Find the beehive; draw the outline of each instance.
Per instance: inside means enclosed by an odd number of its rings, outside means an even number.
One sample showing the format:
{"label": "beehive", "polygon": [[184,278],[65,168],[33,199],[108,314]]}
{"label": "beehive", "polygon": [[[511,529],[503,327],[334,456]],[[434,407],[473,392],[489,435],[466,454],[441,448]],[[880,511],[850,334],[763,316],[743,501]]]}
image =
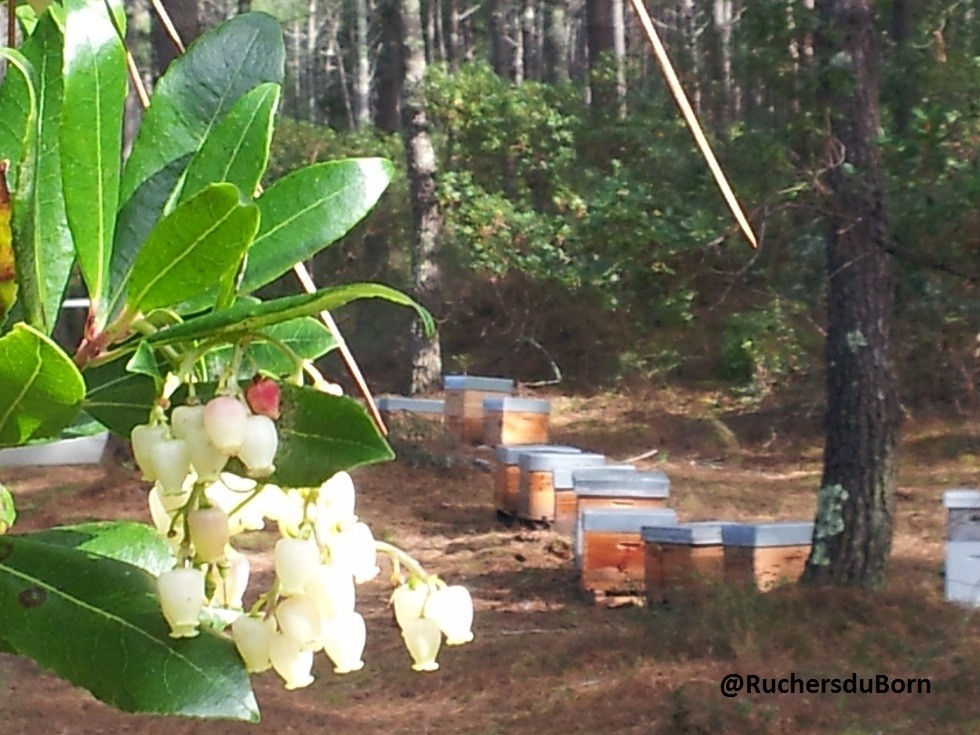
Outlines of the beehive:
{"label": "beehive", "polygon": [[659,526],[647,526],[640,529],[644,545],[644,573],[646,598],[652,605],[663,602],[672,603],[701,600],[711,587],[724,581],[724,548],[722,542],[722,529],[727,523],[712,521],[702,521]]}
{"label": "beehive", "polygon": [[448,375],[444,377],[445,400],[444,416],[447,430],[461,441],[480,444],[483,440],[483,402],[485,398],[511,395],[514,390],[514,381],[510,379],[463,375]]}
{"label": "beehive", "polygon": [[552,523],[555,517],[555,473],[559,475],[559,484],[566,482],[571,486],[570,471],[575,468],[593,467],[605,464],[605,455],[582,452],[574,454],[565,453],[532,452],[519,455],[520,485],[518,505],[518,516],[525,520]]}
{"label": "beehive", "polygon": [[565,535],[572,536],[575,530],[577,507],[576,483],[581,482],[583,478],[598,477],[606,477],[611,473],[617,475],[623,474],[632,475],[637,474],[636,469],[633,465],[624,463],[620,464],[607,464],[596,467],[559,468],[553,474],[553,482],[555,494],[555,519],[553,525],[554,530]]}
{"label": "beehive", "polygon": [[499,445],[495,448],[496,464],[494,472],[494,502],[496,510],[500,513],[510,516],[516,516],[518,512],[521,473],[519,463],[519,458],[522,453],[542,452],[578,454],[582,451],[575,447],[564,445],[536,444],[515,446],[505,445]]}
{"label": "beehive", "polygon": [[947,509],[947,547],[945,565],[945,597],[949,601],[974,607],[980,607],[980,491],[971,489],[961,488],[945,491],[944,496],[944,504]]}
{"label": "beehive", "polygon": [[724,568],[726,581],[733,584],[753,584],[761,591],[766,591],[780,584],[795,582],[802,576],[811,547],[814,523],[796,522],[770,522],[760,523],[732,524],[721,529],[724,548]]}
{"label": "beehive", "polygon": [[675,510],[665,508],[644,510],[596,508],[586,510],[578,516],[576,535],[576,560],[582,588],[593,593],[615,593],[638,594],[644,590],[644,545],[640,530],[645,526],[660,526],[674,524],[678,521]]}
{"label": "beehive", "polygon": [[514,397],[489,397],[483,399],[483,442],[490,445],[506,444],[511,445],[548,443],[549,433],[550,402],[546,400]]}
{"label": "beehive", "polygon": [[659,471],[641,472],[610,468],[607,472],[593,471],[575,471],[572,478],[575,504],[571,519],[572,528],[574,528],[575,516],[589,508],[649,509],[666,507],[670,491],[670,481],[666,474]]}
{"label": "beehive", "polygon": [[439,399],[427,399],[398,396],[381,396],[376,398],[376,404],[383,419],[386,423],[390,423],[393,418],[403,414],[439,423],[443,423],[444,407],[444,401]]}

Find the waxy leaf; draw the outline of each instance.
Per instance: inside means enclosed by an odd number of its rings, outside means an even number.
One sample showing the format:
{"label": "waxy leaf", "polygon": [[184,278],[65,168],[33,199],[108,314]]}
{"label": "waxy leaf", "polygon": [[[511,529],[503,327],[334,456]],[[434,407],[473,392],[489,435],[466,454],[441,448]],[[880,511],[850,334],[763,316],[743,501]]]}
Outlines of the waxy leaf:
{"label": "waxy leaf", "polygon": [[155,309],[172,306],[205,293],[238,267],[244,254],[252,242],[258,225],[258,209],[253,205],[241,205],[237,188],[230,184],[214,184],[180,205],[158,223],[136,257],[126,284],[126,310],[131,313],[147,313]]}
{"label": "waxy leaf", "polygon": [[26,536],[0,536],[0,635],[9,648],[34,660],[67,680],[92,692],[97,698],[123,711],[256,721],[260,715],[246,673],[230,639],[206,633],[188,641],[172,639],[156,598],[154,577],[143,569],[81,548],[73,548]]}
{"label": "waxy leaf", "polygon": [[243,96],[209,133],[187,168],[180,196],[182,202],[212,183],[227,182],[235,184],[244,196],[249,197],[254,193],[267,166],[273,127],[273,118],[279,102],[280,89],[278,84],[265,83]]}
{"label": "waxy leaf", "polygon": [[57,345],[41,332],[23,323],[19,323],[8,333],[0,338],[0,446],[18,446],[33,438],[42,438],[54,435],[74,420],[85,394],[85,386],[80,373],[72,361]]}
{"label": "waxy leaf", "polygon": [[[247,378],[259,372],[283,376],[291,375],[296,368],[286,350],[290,350],[298,359],[315,360],[336,347],[336,343],[326,326],[317,319],[310,317],[301,317],[270,326],[262,330],[259,336],[251,340],[243,352],[240,363],[239,378]],[[229,346],[208,353],[208,365],[211,375],[219,374],[223,368],[231,363],[233,348]]]}
{"label": "waxy leaf", "polygon": [[231,341],[250,334],[259,333],[272,325],[292,319],[317,313],[323,310],[332,310],[356,300],[368,298],[379,298],[415,309],[429,333],[435,328],[432,317],[426,310],[402,292],[380,284],[366,283],[354,283],[321,289],[312,294],[301,294],[257,303],[241,302],[222,310],[190,319],[180,324],[160,330],[146,339],[153,346],[220,336]]}
{"label": "waxy leaf", "polygon": [[82,406],[83,410],[118,435],[128,438],[133,427],[147,421],[157,394],[155,379],[143,374],[126,371],[126,360],[120,359],[106,364],[85,369],[85,379],[88,385],[88,392]]}
{"label": "waxy leaf", "polygon": [[268,82],[279,84],[283,81],[285,55],[280,25],[272,17],[261,13],[247,13],[234,17],[201,36],[171,64],[156,85],[150,107],[146,112],[123,175],[120,201],[126,202],[142,183],[176,159],[196,152],[210,132],[241,97],[258,85]]}
{"label": "waxy leaf", "polygon": [[282,384],[281,389],[281,418],[277,424],[280,442],[275,461],[276,470],[270,481],[289,487],[309,487],[318,485],[337,472],[363,465],[387,461],[394,457],[392,450],[365,409],[352,398],[328,395],[313,388]]}
{"label": "waxy leaf", "polygon": [[135,566],[156,576],[174,567],[175,559],[168,544],[157,533],[155,529],[145,524],[129,521],[100,521],[52,528],[28,534],[31,540],[94,554]]}
{"label": "waxy leaf", "polygon": [[62,171],[67,215],[70,222],[80,269],[100,325],[106,318],[103,301],[106,297],[119,194],[123,110],[128,89],[125,50],[104,3],[94,0],[70,0],[65,6],[67,11],[64,35],[64,99],[61,134]]}
{"label": "waxy leaf", "polygon": [[261,213],[261,225],[250,254],[239,292],[250,293],[285,273],[296,263],[306,260],[350,231],[374,206],[389,183],[393,170],[390,162],[378,157],[332,161],[308,166],[284,177],[268,188],[257,200]]}

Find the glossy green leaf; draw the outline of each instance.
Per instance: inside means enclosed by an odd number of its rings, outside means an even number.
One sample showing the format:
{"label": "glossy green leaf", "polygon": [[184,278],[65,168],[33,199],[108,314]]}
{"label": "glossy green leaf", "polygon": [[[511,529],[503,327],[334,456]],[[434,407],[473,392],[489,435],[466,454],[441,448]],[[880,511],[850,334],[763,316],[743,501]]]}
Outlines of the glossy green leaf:
{"label": "glossy green leaf", "polygon": [[16,520],[17,514],[14,499],[12,494],[6,486],[0,483],[0,535],[5,534],[9,528],[13,525]]}
{"label": "glossy green leaf", "polygon": [[64,183],[65,203],[79,265],[100,323],[105,319],[103,302],[107,295],[109,270],[119,196],[123,109],[128,88],[125,51],[104,3],[96,0],[67,0],[64,36],[64,99],[61,134],[62,175]]}
{"label": "glossy green leaf", "polygon": [[9,64],[0,89],[0,109],[3,113],[0,117],[0,158],[5,159],[9,162],[7,178],[11,190],[19,188],[18,174],[25,154],[29,153],[36,130],[35,124],[38,113],[37,91],[39,84],[38,77],[32,63],[19,51],[12,49],[0,49],[0,56]]}
{"label": "glossy green leaf", "polygon": [[356,300],[368,298],[379,298],[415,309],[422,319],[426,329],[430,331],[435,328],[431,315],[422,307],[402,292],[380,284],[366,283],[354,283],[322,289],[312,294],[301,294],[258,303],[241,302],[225,309],[190,319],[180,324],[162,329],[146,339],[153,346],[220,336],[231,341],[246,335],[258,333],[274,324],[326,310],[332,310]]}
{"label": "glossy green leaf", "polygon": [[243,195],[249,197],[254,193],[268,162],[273,128],[273,118],[279,102],[280,89],[278,84],[266,83],[251,91],[238,100],[210,132],[188,166],[180,196],[180,201],[186,200],[210,184],[223,181],[235,184]]}
{"label": "glossy green leaf", "polygon": [[214,184],[180,205],[158,223],[137,255],[126,283],[126,311],[147,313],[158,308],[169,307],[207,292],[227,274],[237,268],[254,237],[259,217],[257,206],[240,204],[238,189],[230,184]]}
{"label": "glossy green leaf", "polygon": [[285,273],[296,263],[306,260],[350,231],[374,206],[389,183],[393,170],[391,162],[378,158],[361,158],[326,162],[306,167],[284,177],[271,186],[257,201],[261,211],[260,229],[250,253],[240,292],[250,293]]}
{"label": "glossy green leaf", "polygon": [[136,350],[130,359],[126,364],[126,371],[145,375],[153,379],[158,386],[163,378],[158,361],[157,356],[146,342],[141,340],[138,344]]}
{"label": "glossy green leaf", "polygon": [[100,521],[47,529],[29,534],[30,540],[61,547],[70,548],[122,562],[139,568],[155,576],[174,567],[175,559],[169,546],[151,526],[133,521]]}
{"label": "glossy green leaf", "polygon": [[[251,341],[244,350],[240,364],[240,377],[245,378],[261,372],[284,376],[291,374],[295,369],[287,350],[292,351],[297,357],[307,360],[315,360],[336,347],[336,343],[329,331],[319,320],[311,317],[302,317],[263,328],[260,336]],[[208,366],[211,374],[217,374],[231,362],[232,348],[228,346],[208,354]]]}
{"label": "glossy green leaf", "polygon": [[156,224],[164,215],[167,204],[178,185],[192,155],[188,154],[173,161],[141,184],[132,197],[123,205],[118,214],[116,234],[110,267],[110,291],[113,295],[108,312],[112,316],[125,292],[121,288],[130,271],[140,249],[146,241]]}
{"label": "glossy green leaf", "polygon": [[189,46],[186,53],[176,59],[156,85],[150,107],[146,112],[123,175],[121,201],[126,202],[143,182],[178,158],[196,152],[209,133],[240,98],[258,85],[268,82],[281,84],[284,72],[284,48],[280,26],[272,17],[261,13],[246,13],[234,17],[201,36]]}
{"label": "glossy green leaf", "polygon": [[143,569],[91,552],[21,536],[0,537],[0,617],[5,642],[18,653],[30,657],[63,678],[92,692],[97,698],[123,711],[257,721],[258,709],[246,673],[230,639],[206,633],[189,640],[172,640],[156,599],[154,577]]}
{"label": "glossy green leaf", "polygon": [[0,446],[21,445],[29,439],[52,436],[74,420],[85,394],[85,385],[78,370],[70,358],[44,334],[23,323],[19,323],[8,333],[0,338]]}
{"label": "glossy green leaf", "polygon": [[392,450],[365,409],[354,399],[329,395],[311,388],[284,384],[281,395],[281,417],[278,423],[280,443],[276,458],[276,471],[270,480],[284,486],[305,487],[318,485],[337,472],[362,465],[388,461],[394,457]]}
{"label": "glossy green leaf", "polygon": [[85,378],[88,385],[88,391],[83,404],[84,411],[96,419],[114,433],[128,438],[133,427],[147,421],[156,397],[156,387],[153,379],[143,374],[130,372],[125,369],[126,360],[120,359],[109,363],[86,369]]}

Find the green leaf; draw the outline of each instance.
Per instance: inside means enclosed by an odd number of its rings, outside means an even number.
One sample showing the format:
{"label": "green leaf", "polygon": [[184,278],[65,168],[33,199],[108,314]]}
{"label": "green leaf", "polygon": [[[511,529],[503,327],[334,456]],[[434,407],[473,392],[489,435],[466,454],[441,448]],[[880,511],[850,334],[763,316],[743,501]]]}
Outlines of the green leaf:
{"label": "green leaf", "polygon": [[36,135],[37,147],[33,160],[33,188],[25,198],[18,197],[17,226],[18,266],[25,291],[25,303],[36,303],[38,310],[31,319],[32,325],[49,335],[56,324],[75,255],[73,239],[68,224],[62,179],[60,141],[63,102],[62,59],[62,33],[51,14],[46,12],[41,17],[33,34],[23,43],[21,50],[32,63],[39,77],[40,87]]}
{"label": "green leaf", "polygon": [[138,344],[135,352],[126,365],[126,370],[132,373],[136,373],[148,376],[154,380],[158,387],[163,378],[158,362],[157,356],[152,349],[145,341],[141,340]]}
{"label": "green leaf", "polygon": [[81,376],[71,359],[47,336],[26,324],[18,322],[10,332],[0,338],[0,446],[20,445],[32,438],[40,438],[53,435],[72,422],[85,395],[85,386]]}
{"label": "green leaf", "polygon": [[156,599],[154,577],[138,567],[81,549],[69,548],[24,536],[0,537],[0,618],[3,638],[15,652],[29,657],[74,684],[88,689],[99,699],[123,711],[257,721],[259,715],[248,677],[230,639],[206,633],[193,640],[172,640]]}
{"label": "green leaf", "polygon": [[356,300],[368,298],[379,298],[416,309],[429,333],[435,328],[431,315],[408,296],[394,289],[380,284],[366,283],[354,283],[322,289],[312,294],[301,294],[258,303],[240,302],[229,308],[190,319],[183,323],[163,329],[146,339],[153,346],[220,336],[231,341],[250,334],[256,334],[274,324],[317,313],[323,310],[332,310]]}
{"label": "green leaf", "polygon": [[31,540],[86,552],[129,564],[156,576],[174,567],[175,559],[167,543],[159,537],[155,529],[147,525],[131,521],[100,521],[52,528],[28,534]]}
{"label": "green leaf", "polygon": [[327,162],[303,168],[279,180],[256,200],[261,212],[261,226],[250,253],[240,292],[249,293],[285,273],[296,263],[310,258],[322,249],[339,239],[364,218],[378,200],[390,181],[394,168],[388,160],[377,158],[360,158]]}
{"label": "green leaf", "polygon": [[196,152],[209,133],[240,98],[258,85],[268,82],[279,84],[283,81],[285,55],[280,26],[272,17],[261,13],[246,13],[234,17],[201,36],[187,48],[187,52],[173,62],[159,81],[126,165],[122,180],[121,201],[126,202],[143,182],[181,156]]}
{"label": "green leaf", "polygon": [[281,417],[278,423],[280,442],[276,458],[276,470],[270,481],[291,487],[308,487],[318,485],[337,472],[362,465],[388,461],[394,457],[392,450],[364,408],[352,398],[328,395],[312,388],[283,384],[281,395]]}
{"label": "green leaf", "polygon": [[273,118],[279,102],[280,88],[278,84],[266,83],[244,95],[209,133],[187,168],[179,201],[184,201],[212,183],[225,181],[235,184],[245,197],[250,197],[254,193],[268,162],[273,126]]}
{"label": "green leaf", "polygon": [[103,302],[106,298],[119,192],[123,110],[128,87],[125,51],[104,3],[98,0],[69,0],[65,4],[66,11],[64,50],[64,102],[61,139],[62,165],[66,209],[72,232],[80,269],[100,325],[106,319]]}
{"label": "green leaf", "polygon": [[0,535],[5,534],[10,527],[14,524],[17,516],[14,499],[12,494],[6,486],[0,483]]}
{"label": "green leaf", "polygon": [[253,240],[258,224],[258,208],[254,205],[241,205],[237,188],[230,184],[213,184],[176,208],[158,223],[136,257],[126,284],[126,310],[131,313],[148,313],[154,309],[172,306],[205,293],[230,272],[235,270]]}
{"label": "green leaf", "polygon": [[126,371],[126,360],[120,359],[85,370],[85,378],[88,385],[88,392],[83,403],[83,409],[111,431],[121,436],[128,438],[133,427],[146,422],[157,395],[156,386],[153,379],[145,375]]}
{"label": "green leaf", "polygon": [[[311,317],[299,317],[261,330],[261,335],[249,343],[243,353],[239,377],[246,378],[259,372],[285,376],[294,372],[294,366],[289,356],[279,345],[285,346],[300,358],[313,361],[336,347],[336,343],[329,331],[319,320]],[[209,374],[217,374],[231,362],[233,347],[227,346],[208,354]]]}
{"label": "green leaf", "polygon": [[32,64],[19,50],[0,48],[0,56],[8,62],[8,70],[3,79],[3,83],[0,89],[0,110],[4,111],[0,118],[0,158],[10,161],[7,175],[8,183],[11,189],[19,188],[19,172],[22,160],[30,150],[36,130],[35,126],[38,110],[37,90],[39,85],[38,77]]}

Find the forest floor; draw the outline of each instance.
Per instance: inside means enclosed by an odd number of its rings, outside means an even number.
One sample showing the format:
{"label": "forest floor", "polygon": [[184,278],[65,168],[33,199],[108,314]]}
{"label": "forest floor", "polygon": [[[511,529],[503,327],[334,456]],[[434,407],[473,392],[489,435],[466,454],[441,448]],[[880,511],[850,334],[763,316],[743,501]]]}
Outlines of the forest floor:
{"label": "forest floor", "polygon": [[[944,489],[980,485],[980,415],[949,412],[908,416],[903,431],[894,543],[887,586],[875,594],[785,586],[766,595],[724,588],[698,607],[603,607],[579,593],[567,540],[547,530],[501,525],[493,510],[490,449],[458,447],[436,430],[402,424],[393,428],[398,461],[355,471],[360,515],[380,538],[393,541],[417,556],[427,569],[472,590],[476,610],[474,643],[441,651],[438,673],[414,674],[388,609],[385,576],[359,588],[359,608],[369,623],[365,669],[351,676],[334,676],[324,656],[315,665],[316,682],[307,689],[287,693],[271,672],[253,679],[263,718],[258,725],[123,715],[22,659],[0,654],[0,735],[247,735],[319,732],[331,735],[486,734],[530,735],[703,733],[708,734],[897,733],[974,735],[980,731],[980,610],[970,611],[944,602],[942,573],[945,542]],[[552,398],[552,440],[604,452],[617,461],[649,453],[637,466],[665,470],[672,479],[671,505],[683,520],[813,519],[821,466],[820,408],[808,404],[744,405],[713,391],[657,391]],[[5,470],[1,479],[14,489],[21,515],[15,531],[101,518],[146,518],[145,490],[126,468],[79,467]],[[930,694],[754,694],[725,699],[719,692],[721,678],[732,672],[772,677],[890,676],[928,678]],[[239,540],[260,557],[255,574],[269,580],[271,533],[258,531]]]}

